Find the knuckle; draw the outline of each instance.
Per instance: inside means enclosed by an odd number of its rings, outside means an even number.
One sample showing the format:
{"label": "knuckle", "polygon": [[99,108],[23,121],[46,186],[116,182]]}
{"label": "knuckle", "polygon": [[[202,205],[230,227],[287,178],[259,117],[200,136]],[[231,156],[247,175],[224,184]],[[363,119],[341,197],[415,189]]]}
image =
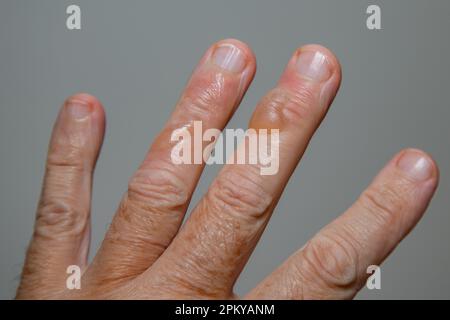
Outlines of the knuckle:
{"label": "knuckle", "polygon": [[178,214],[165,214],[147,206],[143,203],[139,202],[130,201],[128,194],[125,194],[105,237],[105,243],[121,250],[129,252],[121,261],[117,263],[114,273],[102,276],[102,281],[110,282],[121,281],[128,276],[140,274],[156,261],[172,240],[172,235],[175,234],[182,216]]}
{"label": "knuckle", "polygon": [[116,216],[111,225],[109,235],[112,240],[124,241],[131,232],[133,233],[138,246],[140,242],[146,246],[161,247],[166,245],[153,239],[155,235],[149,235],[149,228],[154,228],[164,221],[164,228],[168,236],[176,231],[179,222],[185,210],[189,203],[189,199],[184,182],[179,178],[169,168],[153,168],[139,169],[130,181],[128,186],[128,190],[122,200],[118,209]]}
{"label": "knuckle", "polygon": [[317,88],[308,83],[302,83],[291,95],[291,101],[297,106],[296,110],[300,109],[301,110],[307,113],[311,113],[315,108],[314,108],[317,104],[318,95],[317,92]]}
{"label": "knuckle", "polygon": [[226,84],[226,80],[222,74],[215,74],[214,78],[197,79],[195,86],[193,85],[189,86],[185,93],[182,97],[180,103],[182,109],[187,111],[192,114],[196,115],[200,118],[204,118],[206,114],[214,114],[224,95],[224,88]]}
{"label": "knuckle", "polygon": [[314,238],[307,244],[303,250],[302,258],[302,274],[315,279],[308,279],[313,281],[318,279],[324,283],[325,287],[334,289],[339,288],[354,288],[357,282],[358,254],[351,240],[347,240],[345,237],[334,235],[319,235]]}
{"label": "knuckle", "polygon": [[[116,215],[109,229],[107,236],[109,241],[128,247],[133,247],[137,250],[143,250],[147,251],[152,248],[154,252],[159,252],[164,250],[171,239],[171,235],[175,233],[179,222],[182,217],[178,212],[168,212],[160,211],[141,202],[131,201],[127,193],[122,200]],[[155,228],[164,228],[162,232]],[[160,226],[162,221],[164,221],[164,226]]]}
{"label": "knuckle", "polygon": [[64,237],[64,236],[69,237],[81,236],[87,228],[89,219],[89,212],[78,209],[74,206],[69,204],[64,200],[54,200],[41,203],[37,215],[37,219],[35,232],[39,236],[47,238]]}
{"label": "knuckle", "polygon": [[381,220],[380,222],[386,225],[391,225],[398,220],[398,215],[403,209],[405,205],[405,201],[399,191],[392,187],[387,185],[380,185],[382,186],[372,187],[368,188],[367,190],[363,192],[359,199],[359,203],[366,209],[371,213]]}
{"label": "knuckle", "polygon": [[57,151],[51,151],[48,156],[47,161],[47,168],[46,166],[47,171],[59,171],[70,170],[83,171],[85,166],[85,162],[83,157],[80,151],[72,148],[65,147],[61,150]]}
{"label": "knuckle", "polygon": [[83,131],[79,132],[61,132],[60,130],[59,134],[55,135],[50,145],[47,161],[47,165],[50,167],[76,167],[83,168],[86,163],[86,155],[90,146],[87,135]]}
{"label": "knuckle", "polygon": [[179,178],[172,170],[162,167],[156,168],[139,169],[130,181],[128,187],[128,199],[140,205],[144,208],[159,210],[166,212],[178,212],[183,209],[188,205],[189,199],[187,192],[187,187],[181,178]]}
{"label": "knuckle", "polygon": [[220,175],[209,190],[207,196],[210,204],[220,212],[237,217],[241,219],[260,219],[268,210],[272,202],[272,196],[261,187],[258,182],[260,178],[254,169],[243,172],[235,168],[234,169]]}
{"label": "knuckle", "polygon": [[172,239],[172,235],[176,233],[184,212],[189,203],[189,197],[185,183],[171,170],[159,163],[152,163],[156,166],[139,169],[130,181],[127,192],[121,201],[120,206],[107,234],[108,241],[129,247],[133,247],[137,253],[146,251],[148,255],[149,250],[158,254],[165,249]]}
{"label": "knuckle", "polygon": [[271,119],[272,122],[291,123],[298,125],[306,122],[315,117],[316,115],[317,94],[314,88],[307,84],[302,84],[300,89],[299,87],[295,92],[289,91],[283,88],[277,88],[273,89],[265,96],[261,102],[261,106],[260,110]]}

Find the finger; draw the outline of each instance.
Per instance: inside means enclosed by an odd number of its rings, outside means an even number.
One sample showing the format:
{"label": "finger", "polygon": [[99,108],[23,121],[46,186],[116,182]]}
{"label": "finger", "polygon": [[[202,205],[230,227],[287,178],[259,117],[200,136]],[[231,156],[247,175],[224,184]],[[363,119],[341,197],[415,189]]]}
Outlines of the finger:
{"label": "finger", "polygon": [[[230,295],[235,281],[257,242],[285,185],[298,162],[314,132],[324,116],[336,92],[340,82],[340,68],[336,59],[330,51],[317,45],[310,45],[302,48],[296,52],[288,64],[276,88],[269,92],[258,105],[248,127],[255,130],[270,129],[279,129],[279,143],[272,142],[279,150],[279,164],[278,154],[274,153],[268,174],[262,176],[262,166],[260,162],[253,164],[227,164],[213,183],[208,192],[194,211],[186,225],[154,267],[175,281],[179,281],[189,290],[196,290],[210,296]],[[237,149],[236,161],[244,155],[248,158],[256,156],[249,146],[250,138]],[[274,136],[274,131],[269,131],[269,142]],[[169,262],[172,270],[166,269]]]}
{"label": "finger", "polygon": [[77,94],[67,100],[60,111],[54,127],[49,147],[42,192],[38,207],[34,234],[28,251],[23,273],[22,288],[28,285],[46,287],[52,283],[56,283],[60,287],[65,286],[66,268],[70,265],[77,265],[83,269],[86,264],[89,245],[90,229],[90,213],[92,178],[95,164],[102,144],[105,126],[105,120],[103,108],[97,99],[87,94]]}
{"label": "finger", "polygon": [[115,272],[108,272],[110,278],[121,278],[138,274],[148,268],[163,252],[177,232],[188,206],[191,197],[204,166],[202,149],[199,157],[193,152],[187,164],[180,164],[174,160],[173,151],[176,145],[180,145],[178,139],[173,140],[173,135],[179,133],[194,135],[194,126],[201,126],[203,130],[212,128],[221,130],[226,124],[242,98],[253,77],[255,70],[255,59],[250,49],[243,43],[236,40],[224,40],[215,44],[207,51],[194,72],[172,115],[163,130],[154,142],[141,166],[130,181],[128,191],[124,198],[116,215],[99,254],[98,263],[102,264],[102,259],[106,261],[102,266]]}
{"label": "finger", "polygon": [[365,283],[368,276],[367,269],[369,265],[379,265],[416,224],[423,214],[438,184],[438,170],[432,159],[421,151],[410,149],[399,153],[381,172],[374,181],[349,210],[321,231],[298,252],[289,258],[286,262],[249,294],[248,299],[337,299],[352,298]]}

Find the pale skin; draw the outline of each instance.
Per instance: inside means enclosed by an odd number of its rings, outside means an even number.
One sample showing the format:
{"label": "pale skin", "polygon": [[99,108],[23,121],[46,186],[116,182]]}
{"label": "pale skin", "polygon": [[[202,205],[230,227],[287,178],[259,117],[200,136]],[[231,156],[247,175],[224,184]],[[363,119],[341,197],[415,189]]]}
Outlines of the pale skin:
{"label": "pale skin", "polygon": [[[202,121],[204,129],[213,128],[223,129],[237,107],[254,76],[256,68],[255,57],[247,45],[237,40],[228,39],[220,41],[207,50],[194,71],[172,114],[131,179],[102,245],[91,263],[87,260],[90,235],[90,208],[93,172],[102,143],[105,127],[105,113],[100,101],[87,94],[77,94],[67,99],[57,118],[50,143],[42,192],[38,207],[34,234],[28,250],[17,298],[26,299],[236,299],[233,289],[235,283],[265,228],[289,178],[300,161],[310,140],[324,117],[337,92],[341,79],[341,70],[337,58],[327,49],[318,45],[303,46],[294,52],[275,88],[269,91],[256,107],[248,128],[280,129],[279,169],[278,174],[263,176],[256,164],[226,164],[183,226],[182,222],[204,165],[198,164],[174,164],[169,156],[173,147],[170,137],[174,130],[185,127],[191,130],[193,121]],[[418,149],[405,149],[392,158],[346,212],[321,230],[305,245],[243,297],[247,299],[351,299],[362,288],[368,276],[366,267],[380,264],[417,223],[423,214],[438,184],[438,168],[430,156]],[[68,265],[79,265],[83,272],[80,291],[66,289],[67,269]]]}

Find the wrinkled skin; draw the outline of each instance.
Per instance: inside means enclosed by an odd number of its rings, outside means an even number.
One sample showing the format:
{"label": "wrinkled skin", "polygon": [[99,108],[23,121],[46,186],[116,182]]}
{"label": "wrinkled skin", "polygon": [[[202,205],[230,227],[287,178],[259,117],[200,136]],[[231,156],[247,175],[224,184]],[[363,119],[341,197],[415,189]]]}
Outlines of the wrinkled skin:
{"label": "wrinkled skin", "polygon": [[[256,67],[255,57],[249,48],[240,41],[229,39],[214,44],[201,59],[169,120],[154,142],[144,160],[131,179],[102,245],[92,263],[87,262],[90,233],[90,209],[93,172],[102,142],[105,128],[105,114],[102,106],[96,98],[86,94],[78,94],[67,99],[60,111],[51,137],[41,198],[38,207],[34,234],[28,250],[17,298],[26,299],[162,299],[167,298],[234,299],[233,286],[259,239],[289,178],[302,156],[313,134],[324,117],[338,89],[341,79],[340,63],[329,50],[317,45],[307,45],[295,51],[275,88],[269,91],[257,106],[249,123],[250,129],[275,128],[280,129],[279,172],[274,175],[261,175],[257,164],[226,164],[186,223],[180,228],[190,200],[204,166],[200,164],[174,164],[169,157],[174,144],[169,140],[173,131],[180,128],[191,130],[193,121],[202,121],[204,130],[208,128],[223,129],[239,103],[253,78]],[[243,298],[252,299],[351,299],[366,282],[368,265],[379,265],[421,218],[438,184],[438,169],[431,157],[417,149],[408,149],[396,154],[349,209],[323,229]],[[68,265],[79,265],[83,272],[80,291],[66,289],[67,270]]]}

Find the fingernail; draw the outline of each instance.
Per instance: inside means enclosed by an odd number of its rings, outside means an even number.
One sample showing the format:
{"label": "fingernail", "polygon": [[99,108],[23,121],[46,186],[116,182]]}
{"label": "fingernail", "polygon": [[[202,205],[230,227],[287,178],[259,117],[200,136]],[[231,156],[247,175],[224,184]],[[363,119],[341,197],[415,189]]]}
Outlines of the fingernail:
{"label": "fingernail", "polygon": [[73,118],[77,119],[81,119],[85,118],[91,114],[92,109],[90,104],[82,101],[77,101],[73,100],[67,102],[66,109]]}
{"label": "fingernail", "polygon": [[325,55],[318,51],[314,52],[310,51],[305,51],[300,53],[297,60],[297,69],[299,74],[312,80],[319,82],[327,80],[331,75],[331,71]]}
{"label": "fingernail", "polygon": [[246,61],[245,56],[238,48],[233,45],[229,44],[224,44],[216,48],[212,56],[212,59],[215,64],[224,69],[232,72],[239,73],[243,71],[246,65]]}
{"label": "fingernail", "polygon": [[432,176],[433,166],[430,160],[422,154],[416,151],[410,150],[403,153],[398,161],[398,166],[400,169],[411,177],[419,181],[424,181],[428,179]]}

